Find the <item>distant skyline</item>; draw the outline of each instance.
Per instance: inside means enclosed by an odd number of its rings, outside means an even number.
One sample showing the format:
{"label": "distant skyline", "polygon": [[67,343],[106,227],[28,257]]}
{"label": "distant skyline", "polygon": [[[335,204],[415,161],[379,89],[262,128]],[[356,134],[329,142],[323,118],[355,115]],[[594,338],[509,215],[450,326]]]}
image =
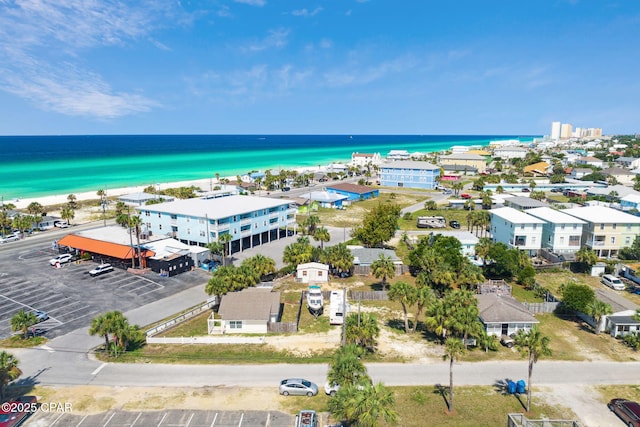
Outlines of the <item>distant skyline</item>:
{"label": "distant skyline", "polygon": [[0,135],[116,134],[372,134],[549,135],[552,122],[572,123],[574,127],[602,128],[605,135],[640,133],[640,2],[632,0],[444,1],[337,0],[325,1],[263,0],[188,0],[176,1],[2,0],[0,4]]}

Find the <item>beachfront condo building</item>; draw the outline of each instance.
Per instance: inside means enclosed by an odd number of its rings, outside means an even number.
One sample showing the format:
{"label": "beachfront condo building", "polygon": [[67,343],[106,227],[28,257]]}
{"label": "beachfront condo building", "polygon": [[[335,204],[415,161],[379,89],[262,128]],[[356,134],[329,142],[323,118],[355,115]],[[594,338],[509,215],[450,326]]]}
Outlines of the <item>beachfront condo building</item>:
{"label": "beachfront condo building", "polygon": [[222,236],[231,235],[227,253],[233,253],[285,237],[295,231],[295,219],[296,209],[293,201],[289,200],[250,196],[231,195],[212,199],[195,198],[144,206],[136,208],[143,223],[142,232],[151,235],[167,235],[189,245],[205,246],[210,243],[223,240]]}
{"label": "beachfront condo building", "polygon": [[542,232],[542,247],[558,254],[567,254],[576,252],[581,248],[583,227],[586,222],[582,220],[558,210],[547,207],[538,207],[526,211],[526,213],[544,221]]}
{"label": "beachfront condo building", "polygon": [[621,248],[631,246],[635,238],[640,232],[640,217],[635,216],[621,211],[603,206],[585,206],[587,207],[572,208],[561,211],[586,222],[583,228],[582,237],[582,244],[595,251],[599,257],[616,257]]}
{"label": "beachfront condo building", "polygon": [[440,167],[423,161],[417,161],[397,160],[399,161],[387,162],[379,166],[380,182],[381,186],[396,187],[401,187],[427,189],[435,189],[438,184],[437,180],[440,175]]}
{"label": "beachfront condo building", "polygon": [[540,219],[510,207],[502,207],[504,208],[493,209],[489,211],[491,218],[491,231],[494,242],[500,242],[505,244],[511,248],[515,248],[527,252],[530,256],[534,256],[541,247],[543,226],[545,222]]}

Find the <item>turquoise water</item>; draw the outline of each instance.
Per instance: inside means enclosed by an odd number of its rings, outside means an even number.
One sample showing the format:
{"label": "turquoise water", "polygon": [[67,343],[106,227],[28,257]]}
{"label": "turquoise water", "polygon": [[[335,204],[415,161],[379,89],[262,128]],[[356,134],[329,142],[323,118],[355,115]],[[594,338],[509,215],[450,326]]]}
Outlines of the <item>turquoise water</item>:
{"label": "turquoise water", "polygon": [[335,161],[348,162],[353,152],[368,153],[378,152],[383,156],[393,149],[428,152],[444,150],[454,145],[487,145],[490,141],[504,139],[519,139],[523,142],[530,142],[535,136],[487,135],[483,136],[431,135],[264,135],[140,135],[136,136],[36,136],[0,137],[0,148],[4,154],[0,177],[0,196],[5,200],[56,195],[140,185],[212,178],[217,174],[221,176],[232,176],[258,170],[319,166]]}

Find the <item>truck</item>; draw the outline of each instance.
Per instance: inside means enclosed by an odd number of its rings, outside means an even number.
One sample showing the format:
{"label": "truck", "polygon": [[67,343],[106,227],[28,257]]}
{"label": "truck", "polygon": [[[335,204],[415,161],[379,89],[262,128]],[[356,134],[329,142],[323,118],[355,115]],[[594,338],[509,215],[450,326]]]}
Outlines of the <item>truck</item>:
{"label": "truck", "polygon": [[441,216],[419,216],[417,219],[417,228],[446,228],[446,219]]}
{"label": "truck", "polygon": [[295,423],[295,427],[318,427],[319,423],[317,413],[313,410],[301,410],[298,415],[296,415]]}
{"label": "truck", "polygon": [[345,295],[344,290],[332,290],[330,297],[330,314],[329,319],[331,325],[340,325],[344,323],[344,319],[345,315],[348,310],[348,304],[346,304],[346,299]]}

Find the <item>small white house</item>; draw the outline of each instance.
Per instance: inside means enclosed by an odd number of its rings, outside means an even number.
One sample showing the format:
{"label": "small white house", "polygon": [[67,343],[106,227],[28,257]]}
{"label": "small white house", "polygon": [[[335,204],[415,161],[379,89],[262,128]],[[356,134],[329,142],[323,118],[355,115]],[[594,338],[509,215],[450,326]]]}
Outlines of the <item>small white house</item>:
{"label": "small white house", "polygon": [[266,334],[268,331],[268,323],[278,321],[280,313],[280,292],[272,292],[272,288],[247,288],[241,291],[228,293],[222,297],[218,311],[220,319],[209,319],[209,334],[222,333],[259,333]]}
{"label": "small white house", "polygon": [[309,263],[299,264],[297,267],[296,278],[296,282],[308,284],[329,283],[329,266],[325,264],[314,262]]}
{"label": "small white house", "polygon": [[535,255],[541,247],[543,226],[545,222],[540,219],[528,214],[509,207],[503,207],[489,211],[491,216],[491,230],[494,242],[501,242],[510,247],[529,252],[531,256]]}
{"label": "small white house", "polygon": [[504,295],[493,293],[477,295],[478,302],[479,316],[487,334],[496,336],[516,334],[520,329],[528,332],[533,326],[539,322],[526,308],[526,307],[509,295]]}

